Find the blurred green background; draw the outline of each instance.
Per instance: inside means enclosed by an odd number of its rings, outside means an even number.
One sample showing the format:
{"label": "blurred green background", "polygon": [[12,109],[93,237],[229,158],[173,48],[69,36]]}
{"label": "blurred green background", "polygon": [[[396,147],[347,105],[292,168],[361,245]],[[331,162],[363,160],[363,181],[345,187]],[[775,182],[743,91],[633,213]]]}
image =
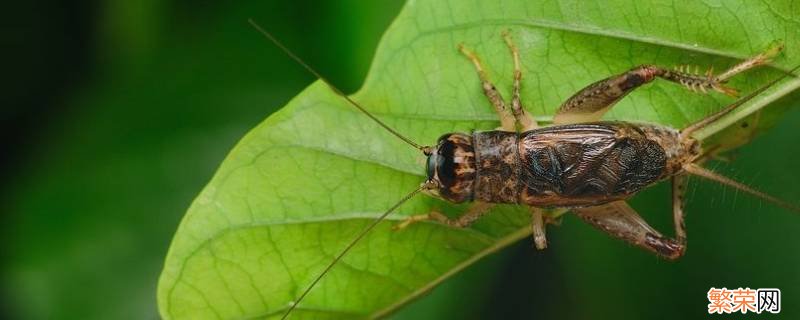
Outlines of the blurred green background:
{"label": "blurred green background", "polygon": [[[345,91],[354,92],[363,80],[380,37],[404,3],[399,0],[363,1],[240,1],[233,3],[146,0],[67,3],[48,1],[17,5],[3,36],[11,45],[9,66],[12,83],[5,88],[2,116],[2,241],[2,296],[0,313],[13,319],[158,319],[155,296],[156,283],[169,242],[186,208],[239,138],[314,80],[247,25],[246,19],[253,17]],[[561,227],[550,228],[551,249],[538,253],[527,240],[473,266],[397,314],[396,318],[653,318],[663,317],[704,318],[708,287],[777,287],[783,289],[783,318],[800,317],[794,306],[800,301],[800,259],[798,253],[800,217],[714,184],[692,183],[688,206],[689,254],[678,263],[668,263],[613,240],[568,216]],[[778,145],[797,152],[799,109],[794,107],[777,127],[744,148],[732,163],[716,164],[718,171],[797,203],[799,176],[788,153],[772,157]],[[664,203],[663,210],[642,213],[659,229],[671,230],[666,187],[660,186],[636,198],[633,203]]]}

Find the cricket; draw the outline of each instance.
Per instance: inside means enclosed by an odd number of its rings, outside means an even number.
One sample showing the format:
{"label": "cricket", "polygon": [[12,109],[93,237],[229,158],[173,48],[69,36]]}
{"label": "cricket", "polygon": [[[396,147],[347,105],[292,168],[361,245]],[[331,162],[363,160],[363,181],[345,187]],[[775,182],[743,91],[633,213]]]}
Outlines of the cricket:
{"label": "cricket", "polygon": [[[466,228],[498,204],[513,204],[529,208],[533,241],[537,249],[547,248],[546,226],[557,219],[553,209],[570,212],[602,232],[668,260],[676,260],[684,254],[687,242],[683,206],[688,176],[692,175],[731,187],[792,211],[800,212],[799,207],[702,167],[701,163],[714,155],[712,150],[703,149],[702,141],[692,135],[699,130],[712,124],[777,83],[794,74],[798,66],[714,113],[683,128],[622,121],[601,121],[602,116],[630,92],[657,79],[665,80],[699,93],[717,93],[735,97],[739,92],[725,85],[729,79],[746,71],[766,64],[782,50],[782,45],[776,45],[739,63],[720,73],[709,70],[704,74],[682,67],[669,69],[653,65],[642,65],[588,85],[568,99],[557,109],[551,125],[541,126],[524,107],[520,91],[522,75],[521,57],[509,30],[497,36],[506,44],[513,63],[513,85],[510,102],[504,99],[487,75],[484,62],[465,43],[454,49],[454,55],[473,65],[484,94],[499,118],[499,127],[494,130],[465,133],[444,133],[434,145],[427,146],[416,143],[390,127],[337,88],[252,20],[252,26],[299,64],[323,82],[350,104],[393,135],[420,151],[427,157],[425,169],[427,177],[420,185],[359,232],[290,305],[281,318],[286,319],[336,263],[383,219],[409,199],[421,193],[453,203],[472,203],[466,211],[454,219],[437,212],[410,216],[393,228],[399,232],[421,222],[441,223],[456,228]],[[673,236],[667,236],[651,227],[626,201],[640,191],[666,179],[671,182]]]}

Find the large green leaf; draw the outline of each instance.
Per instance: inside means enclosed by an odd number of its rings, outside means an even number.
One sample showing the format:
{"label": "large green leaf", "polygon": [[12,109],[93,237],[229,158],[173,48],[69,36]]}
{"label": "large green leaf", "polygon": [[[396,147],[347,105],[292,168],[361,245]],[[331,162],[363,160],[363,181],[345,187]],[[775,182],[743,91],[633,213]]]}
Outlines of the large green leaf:
{"label": "large green leaf", "polygon": [[[547,121],[561,102],[588,83],[640,64],[714,66],[717,71],[766,48],[779,38],[787,43],[786,55],[775,62],[784,68],[800,61],[799,13],[789,1],[754,2],[747,4],[643,4],[636,1],[592,2],[558,2],[506,1],[479,2],[421,0],[410,1],[383,38],[366,82],[354,98],[379,117],[417,142],[431,144],[441,133],[496,128],[495,114],[482,95],[474,68],[455,50],[458,43],[466,44],[481,56],[492,78],[506,97],[510,86],[511,60],[499,34],[510,29],[524,59],[523,102],[540,120]],[[223,163],[214,177],[190,207],[173,240],[158,287],[160,311],[164,318],[258,318],[280,315],[355,234],[423,180],[422,155],[379,128],[318,81],[246,135]],[[502,206],[468,229],[459,230],[424,222],[398,233],[389,228],[405,216],[438,208],[453,216],[465,208],[418,196],[401,207],[362,241],[313,290],[293,314],[297,318],[347,318],[386,315],[478,259],[528,235],[527,212],[521,208]],[[606,118],[654,122],[680,128],[732,100],[717,94],[696,95],[676,85],[659,81],[628,96]],[[763,108],[799,87],[800,81],[790,80],[755,100],[728,122],[759,112],[759,121],[748,127],[746,136],[776,119],[785,102]],[[780,74],[776,68],[765,68],[734,79],[730,84],[746,93]],[[747,138],[715,139],[735,145]]]}

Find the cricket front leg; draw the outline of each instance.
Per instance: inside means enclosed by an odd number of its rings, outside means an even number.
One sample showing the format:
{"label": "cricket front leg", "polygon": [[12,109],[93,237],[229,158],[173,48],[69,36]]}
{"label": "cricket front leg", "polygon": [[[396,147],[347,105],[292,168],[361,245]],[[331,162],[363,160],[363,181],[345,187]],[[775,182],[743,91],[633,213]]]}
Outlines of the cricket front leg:
{"label": "cricket front leg", "polygon": [[538,124],[531,114],[525,110],[521,102],[521,93],[520,95],[522,73],[520,59],[518,49],[511,39],[509,31],[505,31],[502,35],[511,52],[514,65],[512,98],[511,103],[511,110],[512,114],[520,126],[520,130],[524,132],[538,128]]}
{"label": "cricket front leg", "polygon": [[658,78],[677,83],[692,91],[705,93],[710,90],[718,91],[730,96],[735,96],[739,93],[734,89],[724,85],[734,75],[765,64],[782,50],[782,44],[746,60],[717,75],[713,75],[713,69],[709,69],[704,75],[699,75],[696,68],[694,73],[687,67],[680,67],[672,70],[652,65],[641,65],[624,73],[601,80],[590,85],[578,92],[561,105],[554,118],[554,124],[566,124],[598,121],[615,104],[633,90]]}
{"label": "cricket front leg", "polygon": [[498,130],[512,132],[516,131],[515,120],[514,116],[506,107],[502,97],[494,84],[489,80],[480,60],[473,52],[466,48],[463,44],[459,44],[458,49],[472,62],[476,69],[482,85],[482,88],[486,97],[493,106],[496,112],[500,118],[501,126]]}
{"label": "cricket front leg", "polygon": [[439,212],[434,210],[427,214],[409,216],[402,222],[394,226],[392,230],[401,230],[406,228],[415,223],[423,221],[436,221],[457,228],[464,228],[469,226],[490,210],[494,205],[494,204],[482,202],[474,202],[469,207],[466,212],[456,218],[450,218]]}

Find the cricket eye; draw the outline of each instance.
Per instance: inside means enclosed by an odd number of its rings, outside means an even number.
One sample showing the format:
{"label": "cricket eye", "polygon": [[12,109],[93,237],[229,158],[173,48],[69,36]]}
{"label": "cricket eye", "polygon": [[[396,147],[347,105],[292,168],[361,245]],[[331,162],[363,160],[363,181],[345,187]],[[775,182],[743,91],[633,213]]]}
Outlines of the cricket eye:
{"label": "cricket eye", "polygon": [[435,169],[436,177],[442,188],[443,187],[449,187],[455,183],[456,177],[454,159],[454,154],[457,146],[449,139],[451,135],[444,135],[440,140],[438,146],[434,155],[436,156],[435,163]]}
{"label": "cricket eye", "polygon": [[434,180],[436,173],[436,168],[440,165],[441,161],[441,157],[437,154],[436,149],[432,154],[428,156],[427,160],[426,167],[427,178],[429,181]]}

